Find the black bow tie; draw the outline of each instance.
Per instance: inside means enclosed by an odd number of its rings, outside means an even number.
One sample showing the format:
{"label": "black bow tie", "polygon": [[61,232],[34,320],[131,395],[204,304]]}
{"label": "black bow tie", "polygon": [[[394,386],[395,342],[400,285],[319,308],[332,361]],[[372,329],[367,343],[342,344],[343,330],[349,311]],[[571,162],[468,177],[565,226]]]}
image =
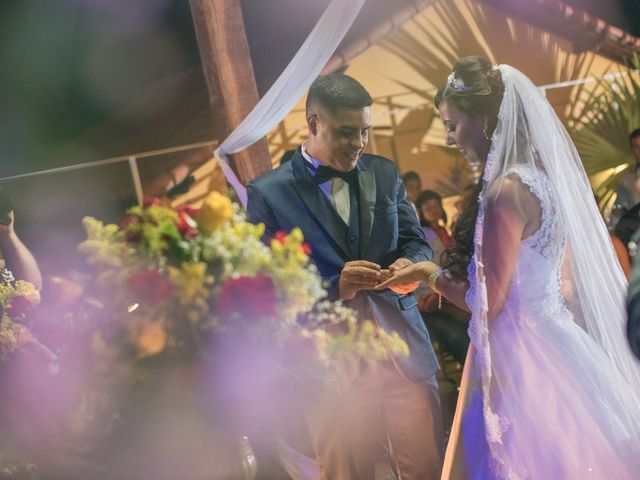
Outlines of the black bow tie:
{"label": "black bow tie", "polygon": [[321,184],[326,182],[334,178],[340,178],[350,185],[357,185],[358,174],[357,173],[357,167],[347,172],[339,171],[335,169],[322,165],[317,167],[316,172],[314,176],[314,180],[317,184]]}

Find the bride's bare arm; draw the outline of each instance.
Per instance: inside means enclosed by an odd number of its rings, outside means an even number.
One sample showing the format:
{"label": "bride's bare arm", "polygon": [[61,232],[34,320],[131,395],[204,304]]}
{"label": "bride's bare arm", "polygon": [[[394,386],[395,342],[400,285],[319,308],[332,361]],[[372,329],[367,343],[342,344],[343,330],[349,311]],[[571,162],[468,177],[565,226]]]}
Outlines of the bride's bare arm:
{"label": "bride's bare arm", "polygon": [[506,176],[494,184],[487,198],[483,236],[483,250],[482,255],[487,289],[488,305],[488,321],[493,320],[505,305],[515,273],[522,240],[540,227],[540,208],[538,200],[522,182],[516,176]]}
{"label": "bride's bare arm", "polygon": [[[381,290],[394,285],[408,284],[412,282],[427,281],[431,275],[441,270],[440,266],[430,261],[426,261],[410,265],[402,269],[387,273],[387,276],[374,290]],[[463,309],[468,310],[465,301],[465,297],[468,286],[467,280],[456,280],[446,272],[436,279],[436,291],[452,303]]]}
{"label": "bride's bare arm", "polygon": [[[482,253],[488,300],[488,320],[493,320],[505,305],[515,271],[522,239],[539,228],[540,222],[540,208],[538,200],[516,175],[503,177],[495,182],[487,196],[486,203]],[[468,310],[465,299],[469,285],[468,281],[455,279],[446,272],[436,280],[435,286],[438,292],[458,307]]]}
{"label": "bride's bare arm", "polygon": [[[517,176],[507,176],[495,182],[486,200],[482,255],[488,296],[488,320],[494,319],[504,306],[506,301],[515,271],[522,239],[536,231],[540,225],[540,207],[537,199]],[[434,262],[421,262],[394,272],[391,276],[378,285],[377,290],[387,288],[392,285],[426,280],[440,268]],[[449,273],[445,272],[436,279],[435,289],[451,302],[462,309],[468,310],[465,299],[469,285],[468,281],[455,279]]]}
{"label": "bride's bare arm", "polygon": [[466,303],[465,298],[469,285],[468,280],[460,280],[453,277],[448,273],[446,272],[438,277],[435,284],[437,292],[447,299],[447,300],[465,311],[470,311]]}

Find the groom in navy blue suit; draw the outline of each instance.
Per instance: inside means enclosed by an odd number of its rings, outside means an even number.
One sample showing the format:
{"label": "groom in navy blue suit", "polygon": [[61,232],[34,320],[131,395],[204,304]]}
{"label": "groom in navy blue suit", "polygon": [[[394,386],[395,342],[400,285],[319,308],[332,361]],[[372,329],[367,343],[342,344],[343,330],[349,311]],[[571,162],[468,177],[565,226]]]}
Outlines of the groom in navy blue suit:
{"label": "groom in navy blue suit", "polygon": [[310,136],[287,163],[257,179],[248,186],[248,216],[251,223],[265,223],[267,236],[299,227],[311,249],[312,258],[326,282],[330,299],[339,299],[358,312],[359,318],[374,320],[388,332],[397,332],[409,346],[410,356],[402,358],[391,357],[378,369],[364,367],[346,390],[331,400],[324,399],[307,407],[307,417],[323,480],[372,479],[381,449],[387,443],[397,473],[403,479],[439,479],[442,462],[443,439],[439,397],[435,373],[439,367],[413,295],[400,295],[390,290],[372,291],[388,271],[431,258],[433,252],[426,241],[397,170],[392,162],[382,157],[363,153],[371,126],[370,115],[371,97],[361,84],[349,76],[336,74],[318,78],[310,87],[305,111]]}

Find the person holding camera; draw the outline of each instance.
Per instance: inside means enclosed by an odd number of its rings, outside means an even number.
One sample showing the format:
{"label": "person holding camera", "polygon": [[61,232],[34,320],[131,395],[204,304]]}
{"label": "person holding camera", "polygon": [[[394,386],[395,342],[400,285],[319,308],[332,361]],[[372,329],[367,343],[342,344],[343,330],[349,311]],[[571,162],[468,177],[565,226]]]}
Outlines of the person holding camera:
{"label": "person holding camera", "polygon": [[15,279],[27,281],[33,284],[37,289],[41,289],[42,285],[42,276],[36,260],[32,254],[19,238],[14,228],[14,208],[12,199],[6,191],[0,187],[0,266],[10,271]]}

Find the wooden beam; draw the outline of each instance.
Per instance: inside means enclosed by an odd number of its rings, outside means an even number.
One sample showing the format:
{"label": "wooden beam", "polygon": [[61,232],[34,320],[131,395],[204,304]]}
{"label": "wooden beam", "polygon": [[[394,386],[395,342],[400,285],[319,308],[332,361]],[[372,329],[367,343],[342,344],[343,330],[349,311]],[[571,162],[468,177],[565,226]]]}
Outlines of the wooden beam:
{"label": "wooden beam", "polygon": [[[210,100],[214,114],[214,124],[219,135],[226,136],[240,123],[253,108],[259,100],[251,58],[240,4],[240,0],[189,0]],[[273,169],[266,139],[263,138],[251,147],[232,156],[232,165],[239,178],[245,185],[258,176]]]}
{"label": "wooden beam", "polygon": [[572,7],[560,0],[536,0],[515,2],[511,0],[483,0],[483,3],[490,5],[502,11],[509,16],[516,17],[530,24],[564,38],[570,41],[573,45],[575,53],[581,53],[585,51],[593,51],[610,59],[620,63],[628,62],[634,55],[640,54],[640,39],[580,9]]}

